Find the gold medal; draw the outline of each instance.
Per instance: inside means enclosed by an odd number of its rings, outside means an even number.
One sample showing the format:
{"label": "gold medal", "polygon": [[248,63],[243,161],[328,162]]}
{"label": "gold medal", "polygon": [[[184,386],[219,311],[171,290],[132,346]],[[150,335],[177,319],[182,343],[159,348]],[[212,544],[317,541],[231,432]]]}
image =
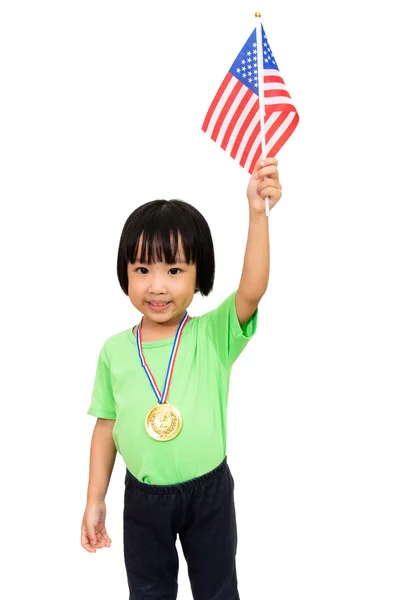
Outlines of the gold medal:
{"label": "gold medal", "polygon": [[145,419],[145,426],[148,433],[152,438],[158,441],[167,441],[176,437],[180,431],[182,426],[182,419],[179,410],[167,403],[167,397],[168,395],[177,352],[184,327],[189,319],[186,311],[180,322],[174,339],[164,383],[163,392],[161,393],[154,377],[151,372],[143,354],[142,341],[141,322],[138,326],[136,335],[138,352],[141,364],[147,376],[154,393],[159,403],[149,411]]}
{"label": "gold medal", "polygon": [[167,403],[158,404],[151,409],[146,416],[145,423],[146,429],[149,435],[157,441],[167,441],[177,436],[181,429],[182,425],[182,419],[179,410]]}

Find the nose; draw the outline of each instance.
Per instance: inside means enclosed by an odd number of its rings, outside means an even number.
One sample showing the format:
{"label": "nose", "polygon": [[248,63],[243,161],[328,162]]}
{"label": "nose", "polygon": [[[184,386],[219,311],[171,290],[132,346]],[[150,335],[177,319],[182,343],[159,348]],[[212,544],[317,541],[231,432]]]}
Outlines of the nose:
{"label": "nose", "polygon": [[151,294],[157,295],[162,294],[166,294],[167,292],[167,288],[165,279],[161,275],[153,274],[154,275],[150,278],[148,291]]}

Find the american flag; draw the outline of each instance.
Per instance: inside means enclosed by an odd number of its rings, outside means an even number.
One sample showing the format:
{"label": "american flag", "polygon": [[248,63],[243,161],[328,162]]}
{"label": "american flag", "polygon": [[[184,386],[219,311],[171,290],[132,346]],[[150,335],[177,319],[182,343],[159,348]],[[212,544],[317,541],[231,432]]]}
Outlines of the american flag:
{"label": "american flag", "polygon": [[[257,47],[256,28],[252,33],[236,58],[218,90],[216,95],[210,106],[201,129],[216,142],[246,169],[252,174],[255,164],[262,152],[260,129],[260,114]],[[293,132],[299,122],[299,116],[280,73],[275,59],[262,26],[263,80],[261,89],[265,110],[264,121],[265,143],[265,156],[275,156]]]}

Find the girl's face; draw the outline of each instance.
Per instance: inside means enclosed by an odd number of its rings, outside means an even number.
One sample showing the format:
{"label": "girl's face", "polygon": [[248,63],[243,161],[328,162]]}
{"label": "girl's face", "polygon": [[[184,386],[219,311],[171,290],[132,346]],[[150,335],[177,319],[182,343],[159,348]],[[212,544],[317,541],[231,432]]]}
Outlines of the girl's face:
{"label": "girl's face", "polygon": [[[128,273],[128,295],[133,305],[144,315],[145,319],[164,325],[177,325],[193,299],[196,285],[196,265],[185,263],[183,250],[180,243],[175,265],[164,262],[158,262],[151,264],[142,263],[138,261],[134,263],[128,263],[127,269]],[[140,247],[137,255],[140,256]]]}

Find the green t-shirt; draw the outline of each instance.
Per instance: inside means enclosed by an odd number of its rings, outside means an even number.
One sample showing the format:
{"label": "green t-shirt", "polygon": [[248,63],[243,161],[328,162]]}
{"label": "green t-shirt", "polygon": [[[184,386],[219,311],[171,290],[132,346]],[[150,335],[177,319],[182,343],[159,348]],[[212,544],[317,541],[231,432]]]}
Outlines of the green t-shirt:
{"label": "green t-shirt", "polygon": [[[182,416],[182,429],[176,437],[168,441],[157,441],[150,437],[145,428],[145,418],[149,410],[156,405],[157,400],[139,358],[135,336],[130,328],[107,339],[100,352],[97,367],[91,403],[88,413],[96,417],[115,420],[113,435],[116,446],[128,469],[138,480],[149,484],[168,485],[186,481],[204,474],[215,468],[224,459],[226,452],[226,423],[228,395],[231,367],[256,331],[258,309],[242,328],[235,312],[235,291],[217,308],[199,317],[192,318],[184,327],[176,358],[167,401],[178,409]],[[152,342],[143,342],[143,354],[161,392],[162,391],[173,342],[173,338]]]}

